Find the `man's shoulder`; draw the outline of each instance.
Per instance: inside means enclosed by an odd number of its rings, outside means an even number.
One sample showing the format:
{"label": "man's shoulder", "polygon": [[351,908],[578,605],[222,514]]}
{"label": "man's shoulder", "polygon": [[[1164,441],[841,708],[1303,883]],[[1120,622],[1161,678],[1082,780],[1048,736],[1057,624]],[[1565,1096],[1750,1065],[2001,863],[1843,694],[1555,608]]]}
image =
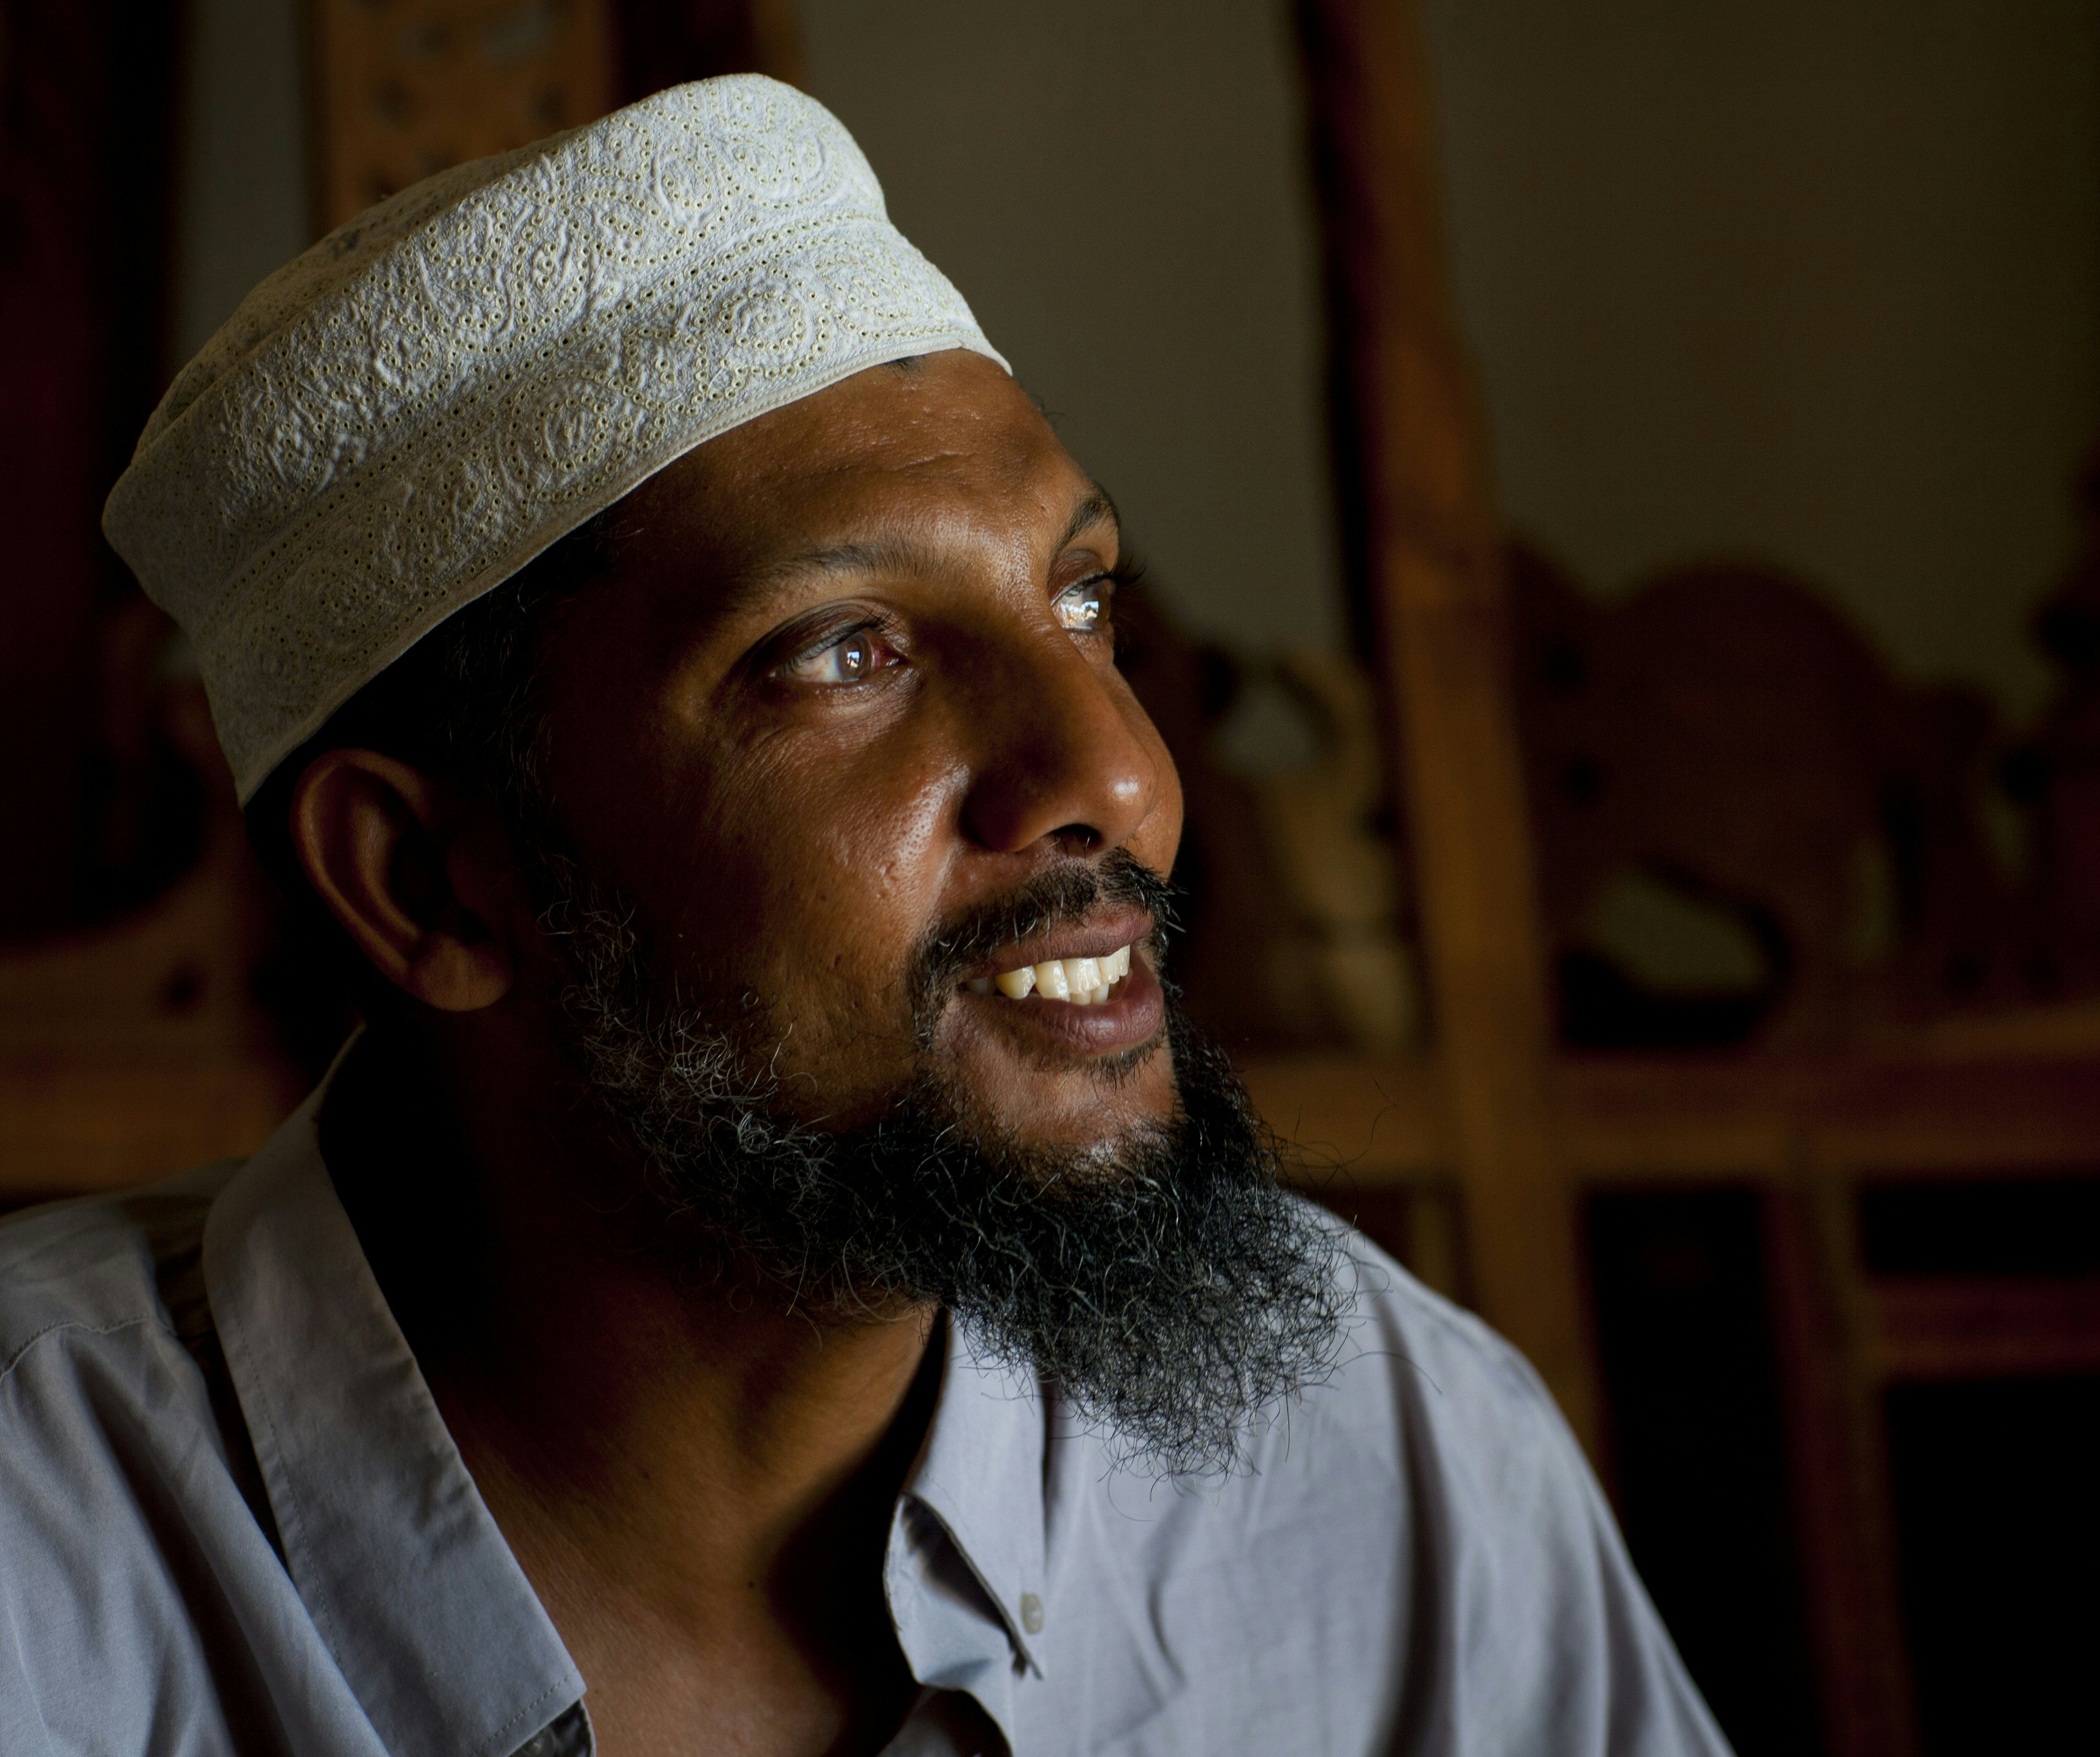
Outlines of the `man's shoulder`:
{"label": "man's shoulder", "polygon": [[[1209,1490],[1192,1484],[1186,1512],[1192,1520],[1286,1517],[1356,1530],[1374,1546],[1397,1522],[1459,1519],[1462,1530],[1440,1529],[1439,1537],[1463,1538],[1495,1529],[1511,1509],[1558,1502],[1560,1516],[1585,1525],[1592,1516],[1587,1465],[1551,1394],[1524,1355],[1476,1315],[1425,1285],[1366,1235],[1327,1221],[1339,1247],[1332,1260],[1340,1321],[1330,1353],[1296,1390],[1255,1416],[1235,1466]],[[1110,1497],[1120,1504],[1129,1483],[1114,1467],[1115,1438],[1077,1424],[1060,1429],[1060,1464],[1080,1479],[1120,1483]]]}
{"label": "man's shoulder", "polygon": [[1531,1365],[1519,1351],[1475,1314],[1426,1286],[1366,1235],[1347,1230],[1338,1272],[1345,1280],[1348,1311],[1342,1346],[1330,1384],[1340,1393],[1340,1408],[1361,1411],[1388,1445],[1398,1437],[1393,1427],[1467,1431],[1480,1437],[1538,1437],[1541,1429],[1561,1427],[1556,1406]]}
{"label": "man's shoulder", "polygon": [[1595,1538],[1602,1511],[1586,1461],[1551,1393],[1524,1355],[1475,1314],[1426,1286],[1371,1240],[1351,1229],[1338,1272],[1345,1280],[1348,1313],[1330,1371],[1302,1389],[1266,1426],[1253,1448],[1253,1469],[1316,1521],[1363,1521],[1366,1533],[1402,1523],[1450,1556],[1504,1550],[1529,1542],[1587,1547]]}
{"label": "man's shoulder", "polygon": [[206,1321],[199,1264],[204,1227],[214,1200],[240,1165],[228,1160],[132,1190],[44,1204],[0,1221],[0,1384],[41,1340],[67,1332],[104,1333],[152,1320],[179,1334]]}
{"label": "man's shoulder", "polygon": [[[205,1168],[148,1187],[46,1205],[0,1221],[0,1750],[159,1750],[178,1725],[196,1750],[246,1749],[240,1728],[265,1726],[262,1692],[274,1676],[311,1677],[319,1648],[274,1543],[267,1499],[221,1377],[201,1264],[207,1218],[236,1166]],[[226,1670],[227,1631],[241,1633],[238,1663]]]}
{"label": "man's shoulder", "polygon": [[1726,1755],[1636,1578],[1579,1447],[1539,1377],[1518,1351],[1476,1317],[1424,1286],[1373,1242],[1349,1230],[1336,1266],[1348,1316],[1330,1370],[1266,1413],[1238,1468],[1221,1479],[1167,1485],[1116,1472],[1096,1441],[1074,1441],[1057,1474],[1051,1603],[1085,1605],[1044,1635],[1052,1677],[1082,1671],[1101,1704],[1088,1749],[1136,1749],[1123,1729],[1171,1714],[1188,1749],[1385,1749],[1397,1724],[1424,1728],[1423,1748]]}

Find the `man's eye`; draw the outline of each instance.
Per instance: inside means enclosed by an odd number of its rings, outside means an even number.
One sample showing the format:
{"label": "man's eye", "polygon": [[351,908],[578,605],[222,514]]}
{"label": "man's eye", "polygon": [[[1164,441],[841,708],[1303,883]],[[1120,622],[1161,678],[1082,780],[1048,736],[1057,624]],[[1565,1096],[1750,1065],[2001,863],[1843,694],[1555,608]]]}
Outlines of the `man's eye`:
{"label": "man's eye", "polygon": [[1105,623],[1106,603],[1099,579],[1082,581],[1066,589],[1056,601],[1055,611],[1061,625],[1071,633],[1096,632]]}
{"label": "man's eye", "polygon": [[899,656],[872,630],[862,629],[843,635],[827,647],[805,655],[783,667],[785,674],[796,682],[826,687],[858,683],[897,661]]}

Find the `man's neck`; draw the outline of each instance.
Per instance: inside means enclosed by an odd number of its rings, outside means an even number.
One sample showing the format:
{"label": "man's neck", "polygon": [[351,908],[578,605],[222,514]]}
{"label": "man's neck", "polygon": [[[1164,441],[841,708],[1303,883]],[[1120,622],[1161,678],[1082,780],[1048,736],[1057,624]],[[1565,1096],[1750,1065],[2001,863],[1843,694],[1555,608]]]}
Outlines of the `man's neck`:
{"label": "man's neck", "polygon": [[736,1270],[672,1263],[649,1237],[649,1200],[632,1177],[582,1147],[576,1105],[545,1077],[498,1083],[450,1055],[442,1085],[403,1040],[364,1041],[342,1068],[323,1118],[324,1149],[351,1216],[475,1481],[592,1687],[591,1707],[607,1752],[690,1741],[698,1711],[737,1749],[849,1750],[880,1742],[908,1703],[911,1686],[887,1617],[880,1572],[893,1504],[929,1420],[942,1349],[928,1348],[936,1320],[924,1311],[879,1322],[819,1324],[771,1289]]}

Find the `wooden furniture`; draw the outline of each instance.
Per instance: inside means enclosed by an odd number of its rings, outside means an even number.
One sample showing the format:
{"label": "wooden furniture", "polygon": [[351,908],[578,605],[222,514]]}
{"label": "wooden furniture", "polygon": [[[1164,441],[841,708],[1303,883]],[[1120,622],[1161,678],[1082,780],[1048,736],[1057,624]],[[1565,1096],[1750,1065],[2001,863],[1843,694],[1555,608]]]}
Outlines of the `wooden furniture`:
{"label": "wooden furniture", "polygon": [[121,8],[108,0],[17,0],[7,10],[0,73],[0,200],[8,243],[0,256],[0,372],[9,417],[0,427],[0,504],[9,533],[5,589],[0,589],[0,820],[7,826],[6,858],[0,861],[0,947],[76,925],[138,864],[126,819],[145,769],[121,709],[125,647],[111,614],[134,589],[99,535],[100,503],[160,391],[159,361],[171,206],[175,8]]}
{"label": "wooden furniture", "polygon": [[201,775],[222,770],[193,689],[164,677],[170,625],[146,603],[99,534],[100,505],[161,391],[181,8],[119,7],[111,0],[37,0],[8,9],[0,173],[11,243],[0,268],[0,341],[11,400],[0,477],[11,542],[0,619],[0,806],[9,838],[0,867],[0,1206],[136,1181],[253,1146],[292,1100],[270,1030],[247,981],[258,915],[236,816]]}
{"label": "wooden furniture", "polygon": [[1579,1436],[1595,1442],[1597,1396],[1582,1328],[1570,1191],[1560,1163],[1550,1087],[1550,1014],[1522,767],[1501,634],[1500,551],[1480,418],[1445,282],[1425,77],[1410,12],[1374,0],[1306,0],[1300,11],[1314,121],[1335,351],[1333,375],[1341,457],[1352,461],[1367,625],[1386,689],[1392,770],[1401,780],[1435,1023],[1434,1075],[1471,1223],[1471,1271],[1480,1306],[1538,1366]]}
{"label": "wooden furniture", "polygon": [[[1674,616],[1736,616],[1765,630],[1798,624],[1800,655],[1829,656],[1831,700],[1876,722],[1801,760],[1824,765],[1779,802],[1791,825],[1736,793],[1736,820],[1693,797],[1673,824],[1652,803],[1602,831],[1547,704],[1526,699],[1511,669],[1515,613],[1593,615],[1533,575],[1515,603],[1494,523],[1477,414],[1443,281],[1426,86],[1410,9],[1396,0],[1300,0],[1333,313],[1337,446],[1363,651],[1374,656],[1387,704],[1387,753],[1403,806],[1402,845],[1418,899],[1432,1035],[1420,1057],[1254,1056],[1242,1064],[1264,1115],[1306,1150],[1308,1186],[1400,1243],[1426,1279],[1475,1305],[1530,1355],[1612,1480],[1613,1418],[1602,1406],[1581,1230],[1586,1203],[1612,1190],[1736,1187],[1755,1197],[1800,1581],[1824,1744],[1833,1757],[1907,1757],[1921,1742],[1901,1608],[1884,1410],[1892,1386],[2100,1371],[2100,1279],[1875,1271],[1860,1239],[1862,1207],[1887,1189],[2100,1175],[2100,1001],[2035,1004],[2048,987],[2019,923],[2055,911],[2089,938],[2090,895],[2063,883],[2031,906],[2001,888],[1943,779],[1990,750],[1968,704],[1900,700],[1805,595],[1767,579],[1691,581],[1649,619],[1664,650]],[[1729,1053],[1577,1055],[1554,1047],[1548,949],[1592,875],[1570,870],[1631,849],[1759,892],[1787,954],[1802,961],[1764,1039]],[[1914,779],[1907,823],[1936,842],[1909,929],[1913,957],[1877,990],[1844,970],[1846,855],[1887,809],[1890,776]],[[2047,624],[2075,686],[2040,737],[2055,788],[2044,822],[2068,872],[2091,867],[2093,701],[2100,700],[2097,541]],[[1671,784],[1724,788],[1725,739],[1701,759],[1692,733],[1636,703],[1620,735],[1621,772],[1691,762]],[[2050,979],[2090,957],[2081,938]],[[1712,695],[1688,704],[1694,714],[1733,711]]]}
{"label": "wooden furniture", "polygon": [[199,855],[170,890],[143,908],[93,927],[0,951],[0,1210],[51,1198],[117,1188],[254,1150],[302,1097],[309,1073],[289,1054],[259,989],[276,946],[276,907],[249,849],[199,685],[191,682],[165,690],[158,704],[174,748],[201,784],[203,821]]}
{"label": "wooden furniture", "polygon": [[[1911,1682],[1898,1608],[1881,1408],[1890,1384],[2100,1371],[2100,1280],[1870,1274],[1858,1243],[1860,1195],[1888,1185],[2100,1172],[2100,1058],[2074,1036],[2093,1028],[2091,1012],[2076,1009],[2057,1019],[2073,1053],[2006,1058],[1929,1039],[1907,1055],[1560,1058],[1548,1079],[1561,1166],[1572,1192],[1696,1184],[1749,1186],[1761,1196],[1807,1614],[1817,1662],[1826,1746],[1836,1757],[1903,1753],[1917,1749]],[[1464,1197],[1464,1144],[1440,1069],[1427,1060],[1379,1065],[1327,1057],[1264,1061],[1245,1070],[1263,1115],[1308,1150],[1311,1187],[1337,1207],[1366,1209],[1404,1241],[1425,1211],[1430,1226],[1427,1277],[1462,1299],[1479,1286],[1464,1262],[1483,1221]],[[1468,1247],[1454,1259],[1448,1242],[1454,1207]]]}
{"label": "wooden furniture", "polygon": [[[1609,602],[1583,591],[1536,550],[1515,546],[1508,568],[1515,706],[1524,748],[1549,943],[1555,948],[1561,1038],[1574,1047],[1758,1044],[1832,1048],[1911,1034],[1934,1019],[2056,998],[2054,986],[2036,984],[2033,907],[1986,831],[1988,810],[2015,814],[1991,772],[2008,744],[1996,706],[1981,691],[1949,682],[1920,687],[1904,681],[1824,593],[1769,566],[1705,564],[1675,568]],[[1734,930],[1755,980],[1659,992],[1582,946],[1585,920],[1608,887],[1633,883],[1668,907]]]}

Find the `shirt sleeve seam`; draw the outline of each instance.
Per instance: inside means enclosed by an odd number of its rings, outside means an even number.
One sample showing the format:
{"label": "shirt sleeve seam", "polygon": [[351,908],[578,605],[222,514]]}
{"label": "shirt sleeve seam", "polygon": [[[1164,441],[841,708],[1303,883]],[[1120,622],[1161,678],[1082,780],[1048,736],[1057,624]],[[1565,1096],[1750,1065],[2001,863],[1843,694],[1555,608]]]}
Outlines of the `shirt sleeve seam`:
{"label": "shirt sleeve seam", "polygon": [[0,1366],[0,1386],[5,1386],[18,1366],[36,1345],[50,1336],[65,1331],[77,1331],[97,1336],[108,1336],[121,1331],[156,1322],[156,1314],[149,1311],[98,1325],[75,1318],[59,1319],[32,1333]]}

